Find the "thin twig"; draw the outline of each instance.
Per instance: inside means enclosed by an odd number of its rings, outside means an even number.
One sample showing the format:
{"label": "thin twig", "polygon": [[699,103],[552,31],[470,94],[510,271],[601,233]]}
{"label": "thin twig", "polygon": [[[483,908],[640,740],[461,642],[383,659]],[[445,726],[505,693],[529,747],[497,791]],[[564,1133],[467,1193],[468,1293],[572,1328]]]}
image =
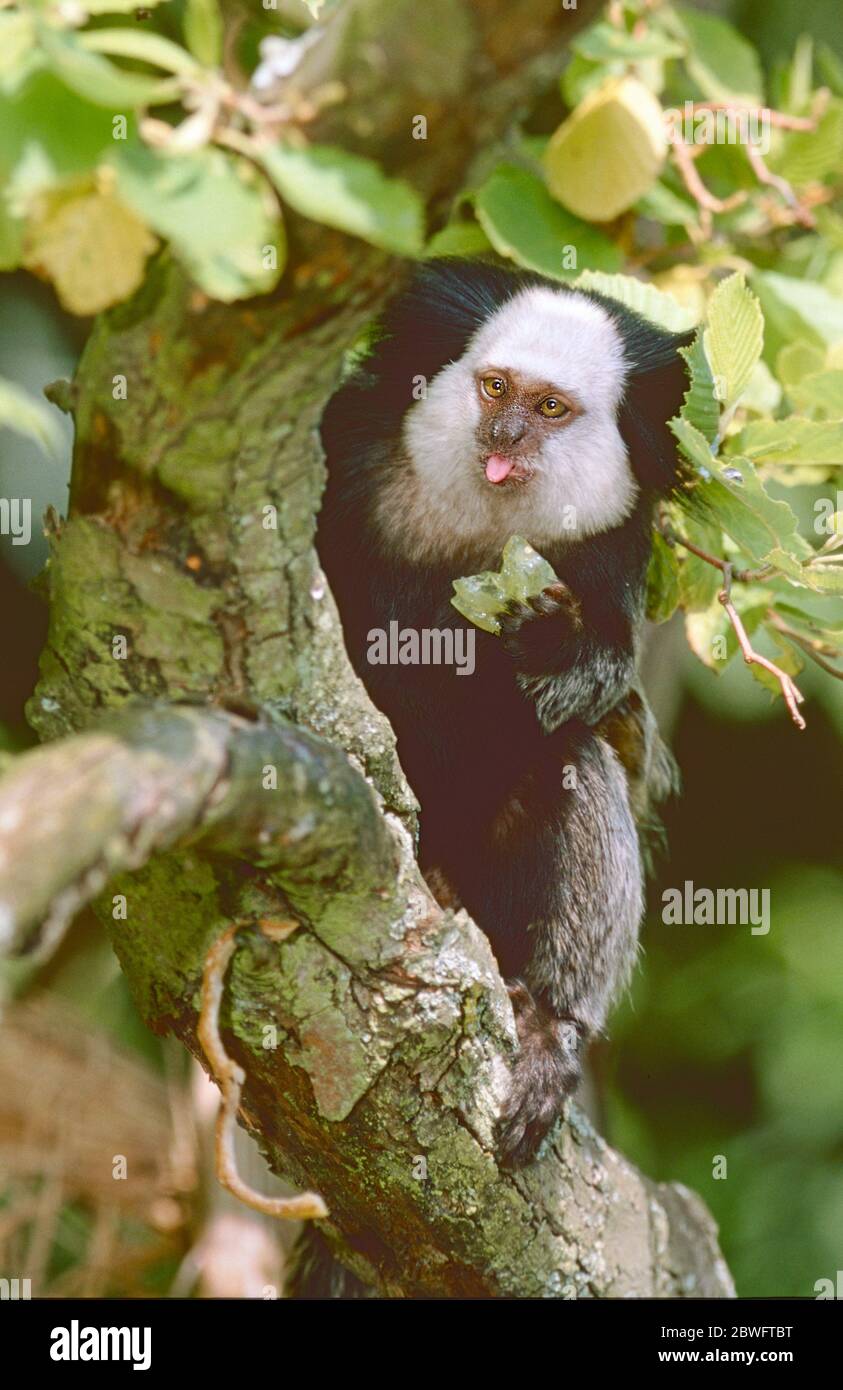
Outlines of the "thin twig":
{"label": "thin twig", "polygon": [[[694,162],[703,147],[692,147],[674,126],[670,126],[668,133],[676,164],[688,191],[701,209],[701,222],[705,230],[710,230],[712,214],[730,211],[746,201],[746,191],[739,191],[724,199],[717,198],[702,181]],[[793,131],[815,131],[817,120],[813,117],[798,117],[771,109],[738,102],[703,101],[690,103],[691,113],[706,111],[751,115],[776,127]],[[749,161],[758,181],[763,185],[773,187],[779,192],[799,223],[813,229],[815,222],[808,208],[801,202],[788,182],[770,171],[759,151],[748,139],[745,144]]]}
{"label": "thin twig", "polygon": [[276,1218],[302,1220],[328,1217],[328,1210],[321,1196],[310,1191],[291,1198],[273,1198],[257,1192],[242,1179],[237,1169],[234,1148],[237,1114],[246,1072],[227,1055],[219,1031],[219,1014],[227,968],[235,950],[235,937],[240,924],[235,923],[224,931],[207,952],[204,965],[197,1035],[222,1093],[221,1106],[217,1117],[215,1154],[217,1178],[233,1195],[250,1207]]}
{"label": "thin twig", "polygon": [[717,596],[725,610],[734,630],[746,664],[757,664],[771,673],[778,681],[793,721],[800,730],[804,730],[807,724],[798,709],[798,705],[804,702],[804,697],[789,675],[773,662],[754,650],[739,614],[731,601],[731,588],[732,578],[731,567],[727,564],[724,570],[724,587]]}
{"label": "thin twig", "polygon": [[738,112],[756,115],[761,119],[776,127],[796,131],[813,131],[816,127],[816,120],[811,117],[797,117],[766,107],[762,107],[736,102],[701,101],[692,103],[693,112],[704,110],[723,110],[730,113]]}
{"label": "thin twig", "polygon": [[761,582],[771,574],[773,567],[768,565],[754,570],[748,569],[737,570],[730,562],[707,552],[677,533],[667,523],[660,526],[661,533],[668,544],[681,546],[725,574],[728,572],[732,581],[746,583]]}
{"label": "thin twig", "polygon": [[726,212],[732,210],[746,201],[747,195],[745,191],[741,190],[724,199],[717,198],[706,186],[701,179],[694,162],[702,147],[690,147],[681,135],[675,131],[670,134],[670,141],[678,168],[688,191],[703,211],[709,214],[715,212]]}
{"label": "thin twig", "polygon": [[783,695],[794,721],[801,730],[807,726],[796,705],[804,702],[804,698],[788,674],[774,663],[754,650],[738,613],[731,601],[731,587],[733,582],[754,582],[764,579],[771,571],[772,567],[766,566],[756,570],[735,570],[731,562],[710,554],[673,531],[669,526],[661,524],[661,532],[668,544],[678,544],[709,564],[721,571],[724,577],[724,587],[717,596],[731,622],[746,663],[760,665],[774,675],[781,685]]}
{"label": "thin twig", "polygon": [[809,209],[803,206],[791,184],[784,178],[771,172],[761,154],[750,141],[746,146],[747,157],[758,181],[777,190],[793,213],[796,220],[808,229],[816,228],[816,221]]}
{"label": "thin twig", "polygon": [[835,666],[825,658],[809,638],[799,632],[784,621],[774,610],[770,609],[767,616],[769,621],[775,628],[792,641],[823,670],[835,678],[843,681],[843,668]]}

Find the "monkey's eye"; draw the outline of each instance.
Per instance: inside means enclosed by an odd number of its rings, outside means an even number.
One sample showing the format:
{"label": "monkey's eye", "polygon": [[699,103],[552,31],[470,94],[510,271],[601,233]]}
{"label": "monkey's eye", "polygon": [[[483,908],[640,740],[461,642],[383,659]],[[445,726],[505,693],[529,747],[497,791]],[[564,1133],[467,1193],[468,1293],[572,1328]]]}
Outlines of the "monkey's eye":
{"label": "monkey's eye", "polygon": [[488,397],[493,399],[497,399],[505,395],[507,390],[507,384],[504,378],[496,375],[490,375],[483,378],[481,383],[484,394]]}
{"label": "monkey's eye", "polygon": [[561,418],[571,413],[570,407],[564,401],[557,397],[553,396],[549,396],[542,401],[538,408],[544,417],[556,419]]}

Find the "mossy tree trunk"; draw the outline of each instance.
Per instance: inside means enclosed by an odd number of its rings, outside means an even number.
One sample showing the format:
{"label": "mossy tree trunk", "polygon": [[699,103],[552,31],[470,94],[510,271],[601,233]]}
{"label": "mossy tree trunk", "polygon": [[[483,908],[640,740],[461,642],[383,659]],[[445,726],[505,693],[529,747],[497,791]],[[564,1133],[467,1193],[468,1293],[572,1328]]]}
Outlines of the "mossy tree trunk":
{"label": "mossy tree trunk", "polygon": [[[49,570],[50,633],[29,717],[49,747],[23,756],[0,790],[0,820],[10,867],[2,891],[0,927],[19,943],[57,932],[75,907],[93,897],[144,1017],[156,1031],[173,1030],[195,1054],[200,978],[208,947],[232,921],[240,925],[222,1016],[227,1047],[247,1073],[240,1120],[256,1135],[274,1171],[322,1193],[331,1213],[322,1226],[341,1260],[371,1286],[389,1295],[727,1295],[732,1291],[709,1216],[692,1193],[644,1179],[574,1112],[541,1162],[515,1177],[497,1168],[491,1134],[516,1042],[509,1002],[484,935],[465,917],[438,909],[413,861],[414,803],[396,761],[392,733],[348,667],[337,617],[312,548],[323,475],[317,430],[320,413],[337,380],[343,351],[379,307],[401,269],[385,255],[311,225],[292,228],[292,266],[278,295],[231,307],[209,303],[163,258],[136,299],[97,321],[70,393],[76,433],[69,521],[53,524]],[[344,118],[356,146],[410,175],[439,210],[478,155],[552,79],[576,14],[553,0],[401,3],[378,31],[389,79],[364,60],[368,7],[337,58],[350,91]],[[428,114],[428,142],[411,140],[411,117]],[[125,897],[126,919],[112,916],[115,894]],[[281,941],[265,931],[282,922]]]}

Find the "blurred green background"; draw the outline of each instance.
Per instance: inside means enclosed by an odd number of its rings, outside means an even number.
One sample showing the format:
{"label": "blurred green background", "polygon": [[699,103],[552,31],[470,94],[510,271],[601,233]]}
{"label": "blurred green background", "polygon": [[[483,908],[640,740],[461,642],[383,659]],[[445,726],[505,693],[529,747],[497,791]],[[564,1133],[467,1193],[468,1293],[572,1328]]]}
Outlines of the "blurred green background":
{"label": "blurred green background", "polygon": [[[663,685],[680,678],[671,742],[682,772],[683,791],[666,816],[669,850],[650,889],[650,908],[642,932],[643,958],[629,997],[613,1021],[611,1040],[598,1057],[605,1135],[653,1177],[684,1182],[703,1196],[720,1226],[722,1247],[742,1296],[812,1295],[818,1278],[835,1279],[843,1251],[843,872],[840,801],[843,784],[843,704],[840,687],[806,673],[809,726],[802,735],[736,663],[719,679],[691,662],[680,631],[671,652],[669,634],[660,629],[648,658],[649,683],[658,700]],[[697,886],[770,889],[770,933],[754,935],[748,926],[664,925],[661,919],[662,892],[690,880]]]}
{"label": "blurred green background", "polygon": [[[813,1295],[815,1283],[843,1267],[843,753],[843,687],[810,668],[799,679],[807,698],[808,730],[799,734],[783,710],[736,662],[719,679],[695,661],[676,620],[654,633],[645,671],[657,712],[682,769],[684,791],[666,814],[670,853],[660,864],[644,929],[642,967],[594,1061],[604,1133],[654,1178],[683,1181],[702,1195],[720,1225],[722,1246],[741,1295]],[[69,1003],[91,1037],[102,1035],[128,1065],[145,1067],[157,1092],[157,1125],[174,1082],[161,1046],[140,1025],[110,950],[91,920],[83,917],[47,972],[32,978],[18,967],[9,974],[6,989],[60,1010]],[[21,274],[4,278],[0,340],[0,376],[13,377],[37,394],[49,380],[69,375],[84,338],[85,324],[60,312],[50,289]],[[34,683],[45,616],[40,601],[26,585],[44,562],[43,544],[15,548],[2,536],[0,614],[4,669],[0,708],[0,747],[22,746],[29,740],[22,707]],[[90,1292],[164,1292],[170,1287],[190,1242],[188,1212],[155,1204],[150,1190],[150,1208],[121,1215],[121,1235]],[[728,15],[759,49],[768,65],[789,59],[799,33],[809,32],[843,54],[840,0],[735,0],[703,7]],[[768,936],[752,935],[748,926],[665,926],[659,912],[662,891],[687,880],[701,886],[770,888],[772,925]],[[49,504],[65,510],[71,431],[64,420],[68,456],[51,465],[28,443],[4,431],[0,456],[0,494],[33,496],[36,515]],[[89,1287],[65,1275],[89,1261],[96,1228],[83,1193],[56,1197],[57,1222],[41,1263],[56,1292]],[[0,1240],[21,1261],[32,1247],[32,1221],[10,1219],[21,1193],[14,1183],[0,1201]]]}

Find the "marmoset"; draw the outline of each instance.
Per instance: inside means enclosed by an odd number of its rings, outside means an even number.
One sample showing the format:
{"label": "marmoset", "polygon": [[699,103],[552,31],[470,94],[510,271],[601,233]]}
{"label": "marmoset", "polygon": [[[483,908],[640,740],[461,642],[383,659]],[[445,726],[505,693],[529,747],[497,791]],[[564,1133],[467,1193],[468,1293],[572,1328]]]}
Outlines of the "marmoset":
{"label": "marmoset", "polygon": [[[401,763],[420,804],[419,863],[441,904],[464,907],[489,937],[514,1005],[520,1048],[498,1127],[502,1160],[517,1166],[531,1160],[578,1083],[586,1041],[603,1029],[612,1000],[627,981],[635,958],[643,902],[642,823],[671,784],[671,763],[636,683],[655,501],[676,483],[677,453],[667,422],[679,410],[688,381],[678,349],[689,339],[668,333],[608,297],[484,262],[441,259],[424,264],[386,309],[373,346],[330,401],[321,426],[329,476],[318,526],[318,553],[337,602],[351,659],[375,703],[391,720]],[[468,679],[446,664],[369,664],[372,630],[444,630],[468,625],[451,604],[453,580],[496,568],[511,536],[523,537],[550,563],[558,579],[533,598],[511,602],[501,615],[499,635],[476,629],[475,666]]]}

